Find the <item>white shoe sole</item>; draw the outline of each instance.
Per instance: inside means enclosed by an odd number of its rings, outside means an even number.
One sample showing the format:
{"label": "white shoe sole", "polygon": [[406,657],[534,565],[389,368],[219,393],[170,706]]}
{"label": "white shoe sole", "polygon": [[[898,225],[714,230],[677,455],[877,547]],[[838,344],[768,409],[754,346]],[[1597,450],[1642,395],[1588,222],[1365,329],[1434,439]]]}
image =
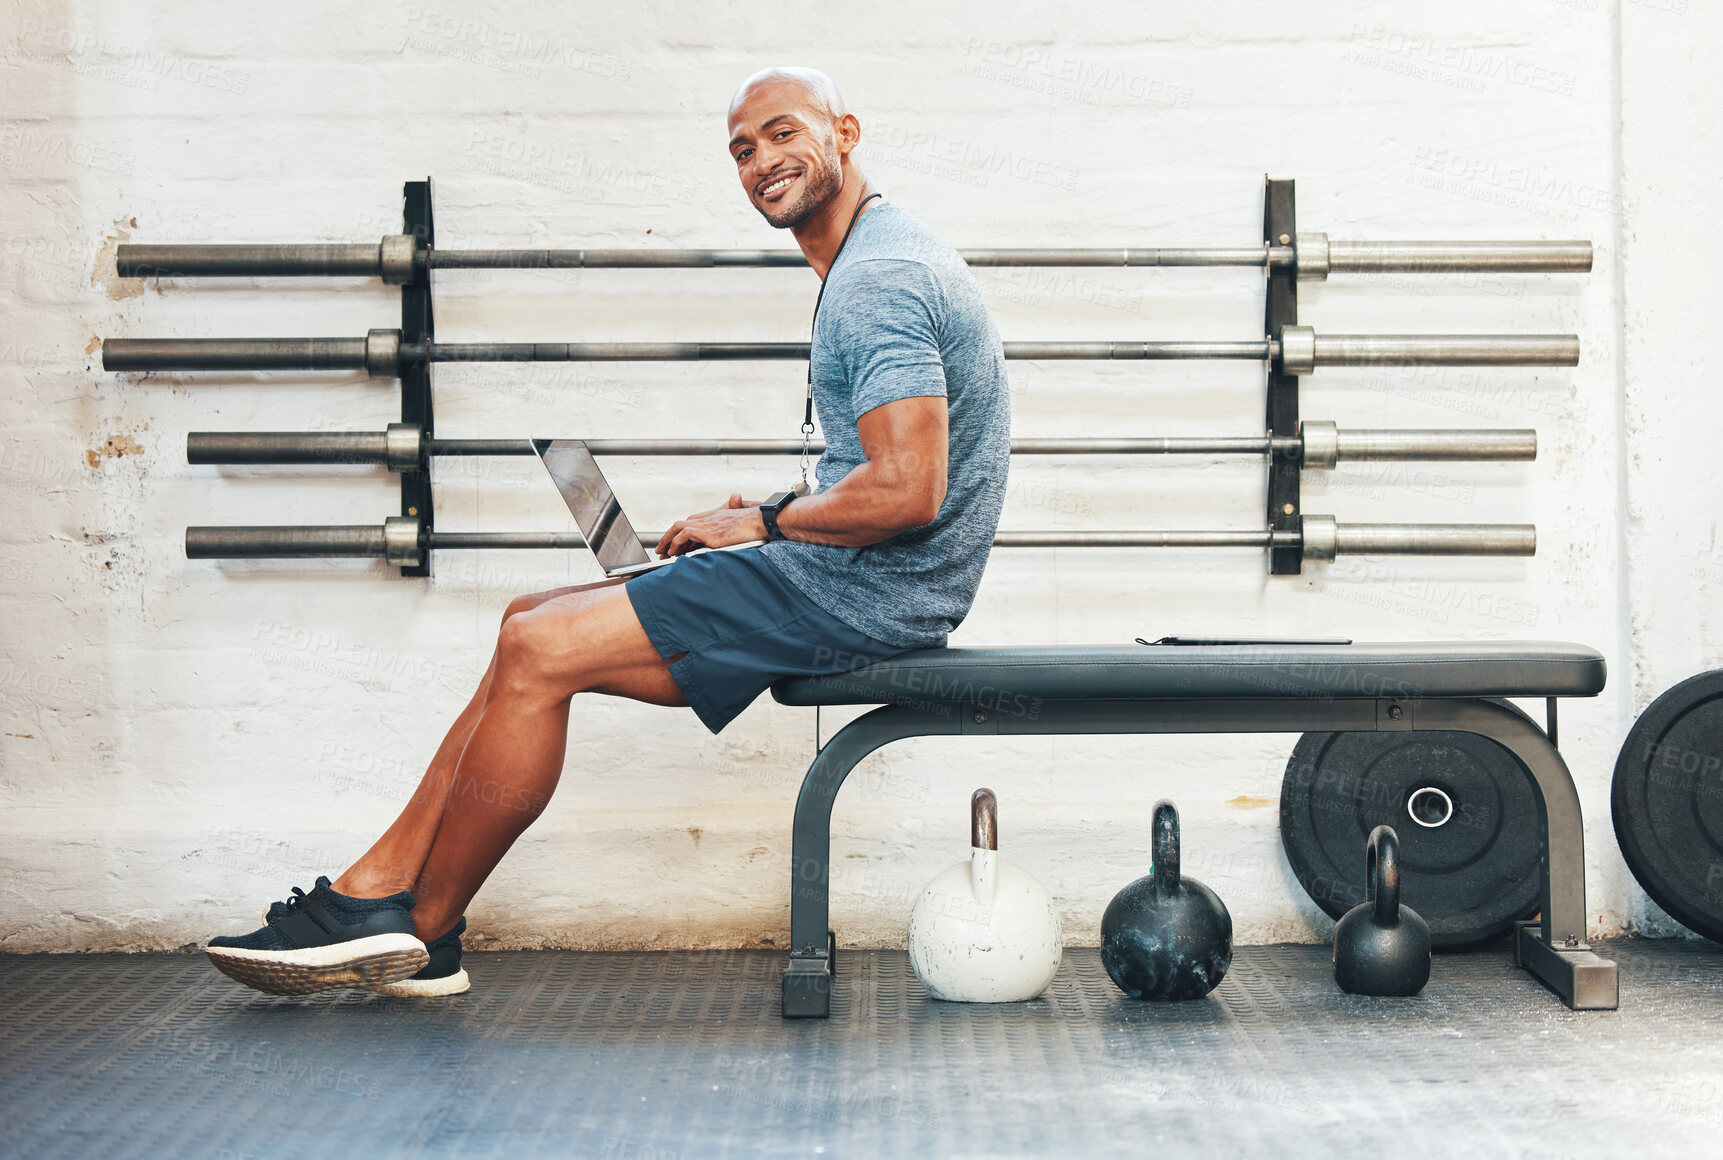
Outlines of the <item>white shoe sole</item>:
{"label": "white shoe sole", "polygon": [[368,989],[380,994],[399,997],[420,998],[451,996],[466,992],[470,987],[470,979],[464,967],[448,977],[421,980],[410,978],[395,982],[373,986]]}
{"label": "white shoe sole", "polygon": [[301,995],[345,987],[370,987],[395,983],[420,971],[430,962],[424,943],[409,933],[378,935],[317,947],[277,951],[208,946],[205,955],[218,970],[245,985],[269,994]]}

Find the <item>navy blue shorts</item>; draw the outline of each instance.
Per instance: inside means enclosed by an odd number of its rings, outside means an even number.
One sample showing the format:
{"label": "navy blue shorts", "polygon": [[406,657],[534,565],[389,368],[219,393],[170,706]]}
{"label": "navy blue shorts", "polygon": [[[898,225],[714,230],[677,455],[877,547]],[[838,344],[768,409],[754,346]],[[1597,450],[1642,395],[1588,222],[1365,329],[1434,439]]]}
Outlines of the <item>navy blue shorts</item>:
{"label": "navy blue shorts", "polygon": [[820,608],[778,572],[757,548],[700,553],[630,579],[623,586],[649,639],[663,659],[686,653],[668,669],[691,708],[711,732],[718,733],[780,677],[845,672],[909,650],[867,637]]}

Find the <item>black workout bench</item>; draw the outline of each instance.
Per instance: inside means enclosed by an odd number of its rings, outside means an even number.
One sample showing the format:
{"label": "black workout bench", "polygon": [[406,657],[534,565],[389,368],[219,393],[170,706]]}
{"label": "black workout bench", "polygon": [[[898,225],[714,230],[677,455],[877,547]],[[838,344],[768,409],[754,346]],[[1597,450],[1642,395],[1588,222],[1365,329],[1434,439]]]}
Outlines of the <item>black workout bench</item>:
{"label": "black workout bench", "polygon": [[[1596,696],[1607,675],[1602,655],[1581,645],[1550,642],[1174,645],[930,649],[910,652],[878,664],[825,676],[786,679],[773,687],[774,699],[791,706],[880,704],[844,727],[817,751],[799,794],[794,820],[790,963],[781,980],[784,1017],[828,1017],[837,938],[829,928],[830,822],[835,799],[851,769],[866,755],[893,741],[916,736],[1447,730],[1479,734],[1506,748],[1528,769],[1538,792],[1543,835],[1541,914],[1516,928],[1516,960],[1575,1009],[1615,1009],[1618,1003],[1617,965],[1592,953],[1586,941],[1583,826],[1577,790],[1555,743],[1555,698]],[[1545,697],[1549,732],[1488,698]]]}

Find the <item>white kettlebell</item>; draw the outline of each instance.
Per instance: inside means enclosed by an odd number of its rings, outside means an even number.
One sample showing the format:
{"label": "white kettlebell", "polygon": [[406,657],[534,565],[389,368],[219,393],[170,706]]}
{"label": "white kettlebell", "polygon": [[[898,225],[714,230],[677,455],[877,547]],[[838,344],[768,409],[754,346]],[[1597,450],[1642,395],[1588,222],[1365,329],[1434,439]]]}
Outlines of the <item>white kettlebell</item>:
{"label": "white kettlebell", "polygon": [[1049,892],[1034,876],[1017,866],[1000,860],[997,853],[997,803],[992,790],[978,789],[972,797],[972,851],[970,861],[953,866],[935,877],[916,903],[910,921],[908,941],[911,964],[921,982],[935,999],[971,1002],[1008,1002],[1030,1000],[1041,994],[1054,977],[1062,957],[1062,924]]}

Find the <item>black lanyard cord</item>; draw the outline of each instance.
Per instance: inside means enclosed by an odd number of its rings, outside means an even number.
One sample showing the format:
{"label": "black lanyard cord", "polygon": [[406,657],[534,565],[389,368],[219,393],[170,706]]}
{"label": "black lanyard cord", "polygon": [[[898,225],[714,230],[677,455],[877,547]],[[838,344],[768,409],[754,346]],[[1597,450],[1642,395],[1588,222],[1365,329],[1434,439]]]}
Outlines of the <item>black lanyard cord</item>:
{"label": "black lanyard cord", "polygon": [[804,495],[807,488],[807,474],[811,436],[814,430],[814,404],[812,374],[812,349],[820,307],[829,277],[850,237],[863,209],[873,199],[883,197],[879,192],[868,193],[857,205],[827,271],[827,278],[823,279],[817,296],[810,328],[810,350],[808,363],[804,418],[801,427],[803,445],[801,462],[802,488]]}

